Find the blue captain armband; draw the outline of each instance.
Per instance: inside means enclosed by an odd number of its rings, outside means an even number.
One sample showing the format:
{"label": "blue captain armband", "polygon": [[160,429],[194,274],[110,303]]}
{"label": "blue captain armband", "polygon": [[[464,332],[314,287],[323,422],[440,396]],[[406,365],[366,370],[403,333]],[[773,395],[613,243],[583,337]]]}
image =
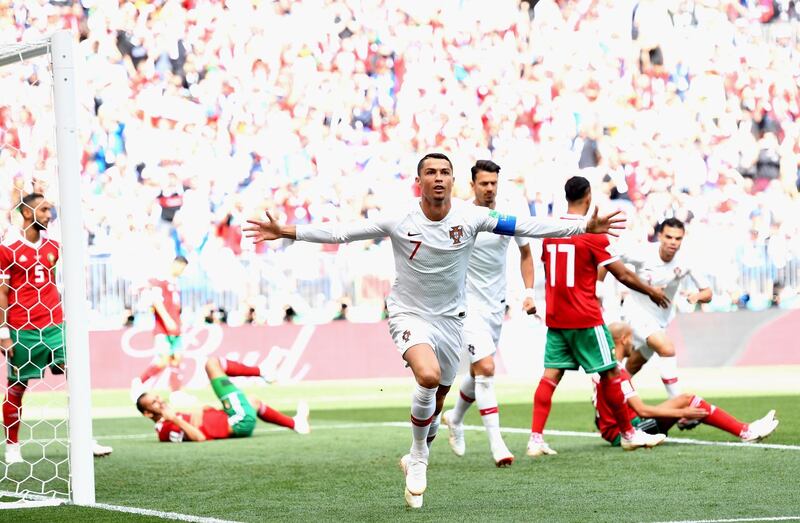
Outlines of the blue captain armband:
{"label": "blue captain armband", "polygon": [[510,236],[514,235],[516,223],[516,217],[512,215],[501,214],[494,210],[489,213],[491,217],[495,218],[498,220],[496,225],[492,232],[498,234]]}

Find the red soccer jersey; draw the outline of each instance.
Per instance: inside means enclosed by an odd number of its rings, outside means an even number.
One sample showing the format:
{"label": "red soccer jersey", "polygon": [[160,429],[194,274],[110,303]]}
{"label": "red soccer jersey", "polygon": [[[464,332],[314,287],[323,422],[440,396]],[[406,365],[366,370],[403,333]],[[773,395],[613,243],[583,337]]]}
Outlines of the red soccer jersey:
{"label": "red soccer jersey", "polygon": [[[595,407],[596,425],[600,431],[602,436],[606,441],[613,442],[620,433],[616,419],[605,397],[600,394],[600,390],[598,386],[599,376],[593,375],[594,392],[593,401]],[[632,409],[627,406],[627,400],[637,394],[631,382],[631,376],[624,368],[620,367],[621,386],[624,396],[629,419],[632,420],[636,417],[636,413]]]}
{"label": "red soccer jersey", "polygon": [[551,328],[568,329],[580,329],[598,326],[604,324],[600,305],[596,295],[596,286],[598,267],[619,259],[608,251],[609,243],[605,235],[583,234],[567,238],[547,238],[542,243],[542,259],[545,271],[546,305],[546,325]]}
{"label": "red soccer jersey", "polygon": [[[203,409],[202,420],[199,430],[205,435],[208,440],[217,439],[223,439],[229,437],[230,431],[227,414],[221,410],[208,407]],[[185,434],[178,425],[173,422],[160,421],[154,425],[159,441],[164,442],[182,442],[185,438]],[[187,413],[176,413],[180,418],[187,422],[191,422],[191,414]]]}
{"label": "red soccer jersey", "polygon": [[150,283],[154,301],[158,301],[162,303],[170,317],[176,322],[176,329],[170,332],[166,327],[163,320],[158,313],[154,312],[155,320],[155,325],[154,330],[155,334],[180,335],[181,331],[181,324],[180,315],[181,311],[180,292],[175,281],[152,279]]}
{"label": "red soccer jersey", "polygon": [[0,276],[10,288],[8,293],[9,305],[6,318],[9,326],[16,329],[41,329],[63,323],[63,314],[60,295],[55,283],[55,266],[59,258],[59,243],[42,237],[35,245],[21,238],[0,245]]}

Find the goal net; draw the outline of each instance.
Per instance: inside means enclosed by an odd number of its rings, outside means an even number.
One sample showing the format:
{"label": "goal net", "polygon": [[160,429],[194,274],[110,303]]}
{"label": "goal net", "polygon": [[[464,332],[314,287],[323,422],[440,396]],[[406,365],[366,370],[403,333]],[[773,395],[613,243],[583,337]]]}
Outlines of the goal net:
{"label": "goal net", "polygon": [[84,241],[80,202],[80,184],[72,34],[60,32],[40,42],[0,44],[0,167],[0,312],[0,343],[11,349],[0,357],[4,449],[0,456],[0,508],[36,505],[67,501],[82,504],[94,504],[94,474],[92,461],[85,275],[83,263]]}

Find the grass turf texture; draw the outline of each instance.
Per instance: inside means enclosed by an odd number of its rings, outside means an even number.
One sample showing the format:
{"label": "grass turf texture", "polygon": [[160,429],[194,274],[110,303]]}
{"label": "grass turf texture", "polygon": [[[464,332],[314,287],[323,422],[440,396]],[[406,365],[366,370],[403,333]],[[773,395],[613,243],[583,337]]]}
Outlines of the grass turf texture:
{"label": "grass turf texture", "polygon": [[[493,467],[484,431],[467,431],[467,456],[454,457],[447,444],[447,430],[443,426],[433,448],[423,510],[406,509],[402,498],[403,478],[396,462],[409,446],[409,429],[376,424],[408,420],[408,407],[312,410],[312,435],[304,437],[260,423],[253,438],[178,445],[157,443],[150,422],[142,418],[96,419],[94,432],[100,441],[116,447],[112,457],[95,461],[98,502],[241,521],[290,520],[388,520],[543,521],[650,521],[781,516],[800,516],[800,500],[797,495],[797,472],[800,468],[800,450],[699,446],[670,443],[651,451],[626,452],[610,447],[598,438],[553,436],[547,438],[560,455],[533,460],[524,456],[527,434],[504,434],[507,444],[518,459],[510,470]],[[745,421],[756,419],[773,407],[782,423],[768,443],[797,444],[800,440],[800,416],[794,396],[707,398]],[[0,512],[0,520],[51,521],[139,521],[153,518],[69,506]],[[593,407],[585,402],[555,402],[548,428],[589,432],[593,430]],[[503,427],[529,427],[530,404],[500,404]],[[671,436],[720,441],[736,441],[733,437],[707,426],[685,433],[674,430]],[[476,426],[480,422],[473,408],[465,421]],[[335,425],[377,423],[368,427],[339,427]]]}

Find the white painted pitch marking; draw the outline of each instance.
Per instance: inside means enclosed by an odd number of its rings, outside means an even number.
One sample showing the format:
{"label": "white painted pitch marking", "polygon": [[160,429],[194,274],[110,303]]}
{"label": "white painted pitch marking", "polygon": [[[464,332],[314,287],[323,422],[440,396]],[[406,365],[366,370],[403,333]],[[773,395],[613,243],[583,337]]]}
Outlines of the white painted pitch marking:
{"label": "white painted pitch marking", "polygon": [[681,521],[659,522],[660,523],[730,523],[751,522],[784,521],[800,521],[800,516],[780,516],[778,517],[758,517],[726,519],[704,520],[689,520]]}
{"label": "white painted pitch marking", "polygon": [[[666,441],[671,443],[693,445],[771,449],[780,450],[800,451],[800,445],[714,441],[685,438],[668,437]],[[324,424],[312,426],[312,431],[325,430],[341,430],[382,427],[405,428],[411,427],[409,422],[360,422],[358,423]],[[567,431],[546,429],[545,434],[549,435],[567,437],[600,438],[600,434],[595,432]],[[129,440],[154,438],[153,433],[144,434],[97,436],[101,440]],[[502,427],[500,432],[515,434],[529,434],[530,430],[526,428]],[[258,428],[255,433],[287,432],[286,428]],[[485,430],[483,426],[469,425],[464,425],[464,430],[479,431]],[[37,442],[48,442],[54,440],[31,440]]]}
{"label": "white painted pitch marking", "polygon": [[86,507],[118,512],[128,513],[146,516],[150,516],[170,520],[175,520],[194,523],[238,523],[230,520],[226,520],[210,517],[204,517],[185,514],[132,507],[122,506],[100,503],[85,505]]}

